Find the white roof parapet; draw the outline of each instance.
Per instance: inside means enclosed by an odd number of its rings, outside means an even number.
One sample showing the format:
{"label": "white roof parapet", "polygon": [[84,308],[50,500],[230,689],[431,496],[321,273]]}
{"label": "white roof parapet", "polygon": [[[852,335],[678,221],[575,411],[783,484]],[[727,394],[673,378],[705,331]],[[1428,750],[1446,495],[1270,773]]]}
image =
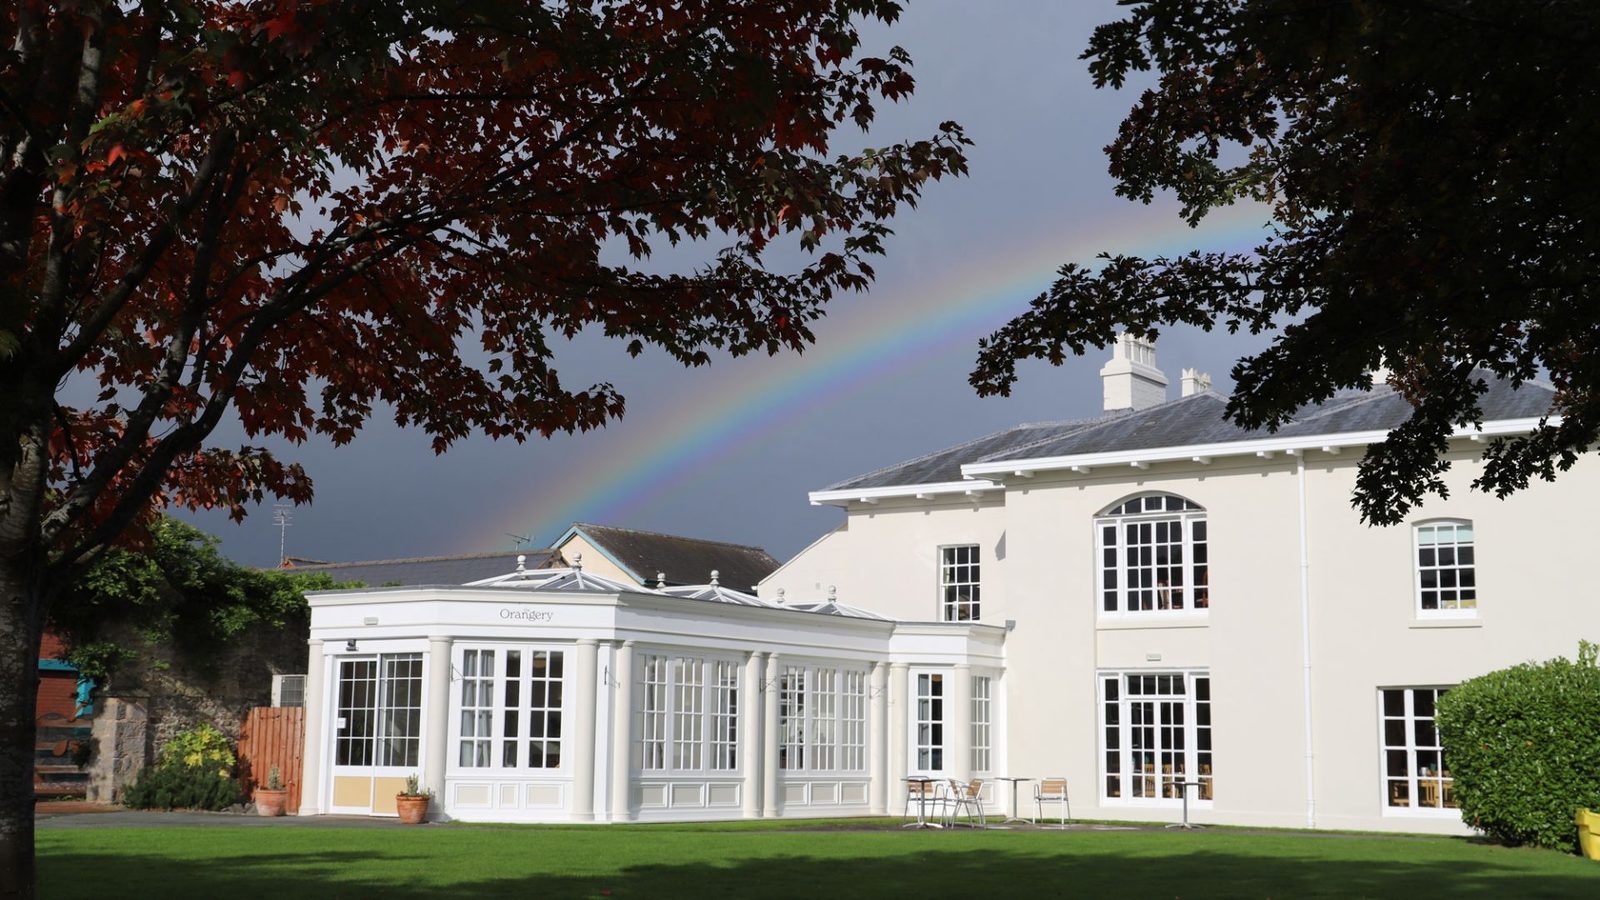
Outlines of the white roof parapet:
{"label": "white roof parapet", "polygon": [[1003,489],[1003,485],[991,481],[978,479],[928,484],[835,490],[814,491],[808,495],[811,505],[817,506],[824,505],[846,506],[852,503],[876,503],[879,498],[909,498],[930,500],[945,495],[953,495],[957,498]]}
{"label": "white roof parapet", "polygon": [[[1199,462],[1196,457],[1212,459],[1234,456],[1257,456],[1270,459],[1270,454],[1309,450],[1319,450],[1332,454],[1345,447],[1363,447],[1384,441],[1390,432],[1383,430],[1330,435],[1322,434],[1289,437],[1273,436],[1257,439],[1209,444],[1081,454],[1043,458],[998,460],[965,464],[960,468],[964,476],[976,479],[1006,475],[1023,466],[1034,471],[1065,470],[1086,474],[1094,466],[1173,462]],[[1545,420],[1534,418],[1514,419],[1486,422],[1480,427],[1457,428],[1452,436],[1467,438],[1522,433],[1534,430],[1543,421],[1558,425],[1560,417],[1552,416]],[[905,493],[927,490],[927,486],[908,485],[897,489]]]}

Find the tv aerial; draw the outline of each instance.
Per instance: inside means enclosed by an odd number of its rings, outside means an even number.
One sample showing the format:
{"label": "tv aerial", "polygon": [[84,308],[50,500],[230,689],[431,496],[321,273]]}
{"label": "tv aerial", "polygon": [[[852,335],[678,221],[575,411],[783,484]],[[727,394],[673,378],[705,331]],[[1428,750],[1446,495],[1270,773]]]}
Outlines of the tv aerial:
{"label": "tv aerial", "polygon": [[272,523],[280,529],[280,568],[286,560],[286,530],[292,524],[293,504],[286,502],[278,502],[274,504]]}

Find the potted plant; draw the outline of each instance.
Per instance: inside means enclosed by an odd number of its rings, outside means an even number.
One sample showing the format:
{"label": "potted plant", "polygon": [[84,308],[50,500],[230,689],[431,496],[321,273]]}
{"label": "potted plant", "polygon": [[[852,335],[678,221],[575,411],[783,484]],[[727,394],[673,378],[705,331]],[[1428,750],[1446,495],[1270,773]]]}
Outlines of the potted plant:
{"label": "potted plant", "polygon": [[419,778],[416,773],[407,777],[405,788],[396,795],[396,804],[400,823],[412,825],[419,824],[425,820],[432,795],[432,790],[419,787]]}
{"label": "potted plant", "polygon": [[254,793],[254,801],[258,815],[266,817],[285,816],[288,795],[288,791],[282,781],[280,769],[276,764],[270,768],[268,777],[264,785],[257,787]]}

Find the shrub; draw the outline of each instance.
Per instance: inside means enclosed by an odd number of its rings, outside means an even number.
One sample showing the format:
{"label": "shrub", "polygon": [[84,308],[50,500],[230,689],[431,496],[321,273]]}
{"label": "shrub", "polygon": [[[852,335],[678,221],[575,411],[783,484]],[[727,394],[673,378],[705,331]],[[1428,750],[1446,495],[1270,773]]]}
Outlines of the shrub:
{"label": "shrub", "polygon": [[1571,850],[1575,842],[1574,811],[1581,807],[1600,808],[1600,668],[1596,664],[1596,645],[1583,641],[1577,663],[1562,657],[1542,663],[1525,663],[1468,680],[1440,698],[1436,718],[1464,820],[1502,842]]}
{"label": "shrub", "polygon": [[174,737],[165,747],[159,764],[144,770],[136,782],[127,788],[123,801],[126,806],[138,808],[221,810],[239,801],[239,786],[233,775],[235,760],[227,738],[212,725],[202,724]]}

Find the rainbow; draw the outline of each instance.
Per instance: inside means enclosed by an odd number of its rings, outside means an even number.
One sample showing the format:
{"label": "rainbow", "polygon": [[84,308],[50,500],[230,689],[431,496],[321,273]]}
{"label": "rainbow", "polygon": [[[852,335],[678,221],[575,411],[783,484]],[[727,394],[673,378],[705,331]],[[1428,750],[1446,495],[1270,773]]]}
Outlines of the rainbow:
{"label": "rainbow", "polygon": [[1147,255],[1172,254],[1192,249],[1239,250],[1253,246],[1264,234],[1267,211],[1254,205],[1219,211],[1194,230],[1178,222],[1171,211],[1142,207],[1111,225],[1100,219],[1079,229],[1012,244],[1009,250],[955,273],[942,272],[889,292],[874,292],[860,305],[835,301],[828,329],[818,329],[819,343],[806,353],[773,357],[755,377],[715,379],[716,385],[667,407],[648,410],[642,423],[630,412],[629,432],[651,436],[648,441],[612,439],[555,478],[536,480],[506,494],[506,508],[483,519],[480,532],[466,533],[462,552],[505,546],[507,532],[533,536],[535,546],[546,546],[574,520],[626,525],[631,517],[720,460],[847,396],[855,387],[892,376],[925,358],[929,352],[965,343],[976,352],[976,340],[1024,308],[1025,303],[1048,285],[1056,269],[1066,261],[1088,262],[1101,250]]}

